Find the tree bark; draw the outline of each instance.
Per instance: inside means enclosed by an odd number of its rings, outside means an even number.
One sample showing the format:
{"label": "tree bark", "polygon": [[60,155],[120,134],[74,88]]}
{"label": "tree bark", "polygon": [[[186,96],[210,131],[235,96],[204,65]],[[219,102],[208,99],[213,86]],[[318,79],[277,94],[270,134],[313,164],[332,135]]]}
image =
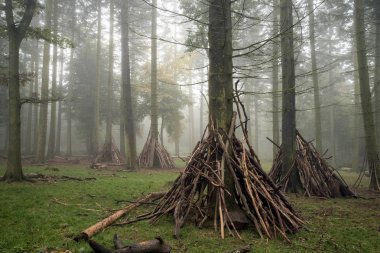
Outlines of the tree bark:
{"label": "tree bark", "polygon": [[[35,54],[35,58],[34,77],[34,97],[37,98],[39,97],[39,66],[40,58],[39,47],[39,43],[37,39],[34,52]],[[37,151],[38,133],[38,113],[39,105],[34,103],[33,108],[33,151],[34,155]]]}
{"label": "tree bark", "polygon": [[[51,89],[52,95],[51,108],[49,136],[48,149],[47,154],[47,158],[53,158],[55,154],[56,131],[57,106],[57,102],[53,100],[58,98],[57,97],[57,75],[58,53],[57,46],[58,45],[54,44],[53,53],[53,61],[52,84],[52,91]],[[54,6],[53,11],[54,15],[53,26],[53,30],[54,36],[57,36],[58,24],[58,0],[54,0]]]}
{"label": "tree bark", "polygon": [[281,10],[280,14],[281,32],[281,50],[282,54],[281,58],[282,68],[282,82],[283,86],[282,103],[282,139],[283,163],[282,167],[283,175],[287,175],[291,169],[292,171],[290,182],[290,191],[298,191],[300,184],[295,170],[292,170],[295,157],[296,121],[295,106],[295,61],[294,56],[293,33],[293,27],[292,0],[280,0]]}
{"label": "tree bark", "polygon": [[136,168],[136,160],[137,156],[136,145],[136,137],[135,126],[134,111],[132,97],[133,97],[131,83],[131,72],[129,52],[129,8],[128,1],[123,1],[123,6],[121,18],[122,46],[122,70],[123,92],[124,98],[123,102],[124,110],[123,108],[124,115],[121,116],[124,118],[124,129],[126,137],[126,162],[130,168]]}
{"label": "tree bark", "polygon": [[[380,3],[377,1],[375,4],[375,27],[376,31],[375,46],[375,65],[374,86],[374,90],[375,108],[375,112],[376,128],[377,130],[375,135],[380,136]],[[379,146],[378,149],[380,148]]]}
{"label": "tree bark", "polygon": [[319,85],[317,69],[318,69],[316,57],[315,41],[315,37],[314,4],[314,0],[308,0],[309,20],[309,27],[310,47],[311,51],[312,69],[312,74],[314,95],[315,125],[315,132],[316,148],[318,152],[322,152],[322,137],[321,116],[321,111],[320,106],[321,108],[319,89]]}
{"label": "tree bark", "polygon": [[[279,66],[278,62],[279,54],[279,41],[276,37],[273,41],[273,49],[272,72],[272,80],[273,84],[272,93],[273,91],[272,98],[273,124],[272,128],[273,134],[273,141],[278,144],[280,143],[280,128],[279,124],[280,118],[279,95]],[[279,25],[278,21],[279,9],[278,0],[274,0],[273,3],[274,6],[273,11],[273,37],[277,36],[279,32]],[[273,147],[273,160],[277,156],[278,149],[274,144]]]}
{"label": "tree bark", "polygon": [[[232,70],[233,66],[232,57],[232,32],[231,9],[231,0],[211,0],[209,7],[209,29],[208,33],[209,47],[209,94],[209,124],[213,125],[213,129],[220,129],[226,133],[229,132],[233,114],[233,81]],[[234,178],[227,166],[224,167],[224,185],[230,192],[234,192]],[[236,206],[233,197],[228,195],[226,199],[227,206],[230,206],[232,211]]]}
{"label": "tree bark", "polygon": [[64,55],[63,50],[61,47],[60,54],[60,68],[59,87],[58,92],[60,99],[58,102],[58,107],[57,124],[56,143],[55,152],[56,154],[60,154],[61,150],[61,142],[62,122],[62,101],[61,101],[63,86],[63,73],[64,59]]}
{"label": "tree bark", "polygon": [[[45,161],[46,145],[47,127],[48,105],[49,82],[50,48],[50,43],[46,41],[44,42],[43,65],[42,73],[41,96],[42,101],[40,106],[38,135],[37,148],[35,160],[39,163],[43,163]],[[47,0],[46,3],[45,26],[45,29],[51,30],[52,3],[52,0]]]}
{"label": "tree bark", "polygon": [[156,8],[157,4],[157,0],[152,0],[152,20],[151,43],[151,116],[151,129],[152,139],[157,140],[158,138],[158,124],[157,91],[157,10]]}
{"label": "tree bark", "polygon": [[380,190],[379,182],[380,174],[380,164],[377,156],[378,154],[374,121],[371,100],[371,94],[369,82],[369,78],[367,56],[365,34],[365,26],[364,21],[365,11],[364,0],[355,0],[355,27],[357,50],[358,69],[359,73],[360,86],[361,102],[363,114],[367,158],[370,169],[370,176],[371,176],[369,188],[373,190]]}
{"label": "tree bark", "polygon": [[13,14],[12,0],[5,0],[5,10],[7,26],[7,33],[9,42],[8,61],[8,92],[9,96],[8,103],[9,103],[8,108],[9,112],[8,157],[6,170],[3,179],[8,182],[13,181],[19,181],[24,179],[21,161],[21,129],[20,112],[21,108],[20,97],[19,61],[19,55],[20,45],[25,36],[27,29],[29,26],[36,9],[36,0],[27,1],[25,11],[18,27],[16,27]]}
{"label": "tree bark", "polygon": [[[71,48],[70,55],[70,63],[69,67],[70,71],[69,76],[68,93],[67,110],[67,120],[66,151],[66,155],[71,157],[72,153],[72,101],[71,101],[73,97],[72,94],[72,87],[74,80],[74,48]],[[72,5],[73,3],[73,10],[72,15],[73,15],[71,31],[71,38],[72,42],[75,42],[75,29],[77,21],[76,20],[76,2],[77,1],[73,0]]]}
{"label": "tree bark", "polygon": [[113,109],[112,111],[113,91],[113,77],[114,55],[114,44],[113,40],[114,32],[114,0],[110,0],[110,21],[109,48],[109,70],[107,92],[107,108],[106,129],[106,133],[105,142],[109,144],[112,140],[112,115]]}
{"label": "tree bark", "polygon": [[233,109],[233,92],[232,69],[232,36],[231,13],[231,1],[211,0],[209,10],[209,29],[208,33],[209,41],[209,110],[209,115],[210,121],[218,127],[228,132],[229,126],[231,122]]}
{"label": "tree bark", "polygon": [[98,20],[97,29],[97,42],[96,75],[96,82],[94,91],[95,93],[94,120],[93,127],[94,127],[93,134],[93,138],[94,152],[96,155],[99,151],[99,135],[100,113],[100,81],[101,83],[100,76],[100,71],[101,39],[101,22],[102,18],[101,9],[101,0],[98,0],[98,13],[97,22]]}

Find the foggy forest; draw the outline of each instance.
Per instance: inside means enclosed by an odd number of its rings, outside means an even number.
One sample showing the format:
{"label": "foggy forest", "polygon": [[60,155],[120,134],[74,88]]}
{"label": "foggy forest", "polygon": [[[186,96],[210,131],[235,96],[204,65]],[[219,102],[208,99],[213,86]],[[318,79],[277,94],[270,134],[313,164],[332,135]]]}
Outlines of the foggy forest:
{"label": "foggy forest", "polygon": [[107,253],[226,252],[379,252],[380,246],[380,0],[52,0],[0,0],[0,235],[0,252],[86,252]]}

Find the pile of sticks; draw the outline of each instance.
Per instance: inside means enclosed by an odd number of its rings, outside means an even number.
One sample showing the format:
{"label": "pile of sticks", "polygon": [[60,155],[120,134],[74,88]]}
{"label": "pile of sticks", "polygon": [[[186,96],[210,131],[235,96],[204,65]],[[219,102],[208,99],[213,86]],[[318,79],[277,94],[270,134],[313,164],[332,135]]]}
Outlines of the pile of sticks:
{"label": "pile of sticks", "polygon": [[123,160],[123,156],[118,148],[115,144],[112,138],[111,139],[105,142],[101,151],[96,157],[93,163],[94,164],[108,163],[112,163],[116,165],[120,165],[121,164]]}
{"label": "pile of sticks", "polygon": [[[355,195],[349,188],[337,171],[327,163],[326,159],[321,156],[311,142],[307,142],[297,130],[296,137],[296,154],[293,167],[284,174],[282,170],[282,153],[280,149],[269,174],[273,181],[278,185],[286,192],[292,192],[292,189],[301,189],[306,197],[315,196],[329,198],[351,196]],[[298,178],[298,183],[301,183],[300,187],[293,187],[290,182],[291,182],[290,178],[294,170]]]}
{"label": "pile of sticks", "polygon": [[[210,125],[208,127],[208,137],[204,136],[194,149],[191,157],[183,173],[177,178],[172,187],[165,195],[153,211],[138,218],[140,220],[149,219],[153,222],[168,214],[173,215],[175,220],[174,236],[178,237],[181,228],[185,222],[193,218],[200,228],[208,219],[213,221],[215,229],[219,230],[221,237],[225,238],[225,229],[233,236],[240,237],[229,212],[236,207],[245,215],[261,237],[275,238],[280,236],[288,240],[286,232],[294,233],[301,229],[304,223],[281,192],[277,190],[275,185],[262,169],[258,159],[246,138],[245,144],[237,139],[234,134],[235,130],[236,113],[234,113],[229,132],[227,133]],[[229,188],[227,181],[233,184]],[[243,129],[246,137],[248,133]]]}
{"label": "pile of sticks", "polygon": [[141,153],[138,158],[138,161],[139,167],[146,168],[166,168],[170,169],[175,167],[173,160],[172,160],[170,155],[163,145],[160,143],[158,138],[154,138],[150,131],[146,142]]}

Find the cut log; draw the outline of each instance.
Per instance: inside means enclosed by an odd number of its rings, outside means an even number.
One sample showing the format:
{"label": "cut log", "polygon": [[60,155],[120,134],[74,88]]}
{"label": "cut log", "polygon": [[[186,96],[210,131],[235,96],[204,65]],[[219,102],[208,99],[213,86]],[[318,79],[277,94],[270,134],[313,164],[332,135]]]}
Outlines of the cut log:
{"label": "cut log", "polygon": [[110,216],[95,224],[81,232],[80,234],[75,237],[74,236],[74,241],[87,240],[90,238],[95,234],[112,224],[128,212],[136,208],[142,204],[149,201],[153,201],[160,198],[166,194],[166,192],[154,192],[138,200],[134,203],[114,213]]}
{"label": "cut log", "polygon": [[[117,239],[118,241],[116,246],[115,244],[115,248],[119,249],[114,250],[108,249],[100,244],[92,240],[89,241],[89,244],[95,253],[167,253],[171,252],[171,247],[167,244],[166,244],[162,238],[158,237],[157,237],[153,240],[145,241],[133,244],[130,245],[123,248],[119,248],[118,247],[121,242]],[[115,235],[115,238],[118,238],[117,235]]]}

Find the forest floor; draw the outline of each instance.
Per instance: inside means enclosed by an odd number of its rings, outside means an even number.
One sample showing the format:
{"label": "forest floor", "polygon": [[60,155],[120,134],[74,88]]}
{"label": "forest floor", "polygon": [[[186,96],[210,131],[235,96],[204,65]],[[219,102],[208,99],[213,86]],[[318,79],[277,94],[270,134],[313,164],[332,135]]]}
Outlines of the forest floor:
{"label": "forest floor", "polygon": [[[48,166],[25,166],[24,173],[39,173],[47,175],[61,175],[84,178],[95,177],[97,180],[79,181],[59,181],[12,183],[13,184],[0,183],[0,252],[92,252],[85,242],[77,243],[72,240],[73,236],[105,217],[127,205],[132,201],[151,192],[166,190],[179,174],[179,170],[156,171],[152,170],[132,171],[123,171],[119,168],[109,169],[91,169],[85,165],[52,165]],[[252,244],[253,252],[380,252],[380,195],[366,191],[365,187],[369,184],[366,176],[362,183],[362,189],[358,192],[362,198],[334,199],[305,198],[293,195],[288,197],[307,222],[307,227],[297,234],[290,236],[291,245],[280,239],[276,240],[260,239],[253,229],[242,231],[242,240],[228,237],[222,241],[211,225],[200,230],[190,223],[186,224],[181,231],[181,237],[178,241],[172,237],[173,221],[171,217],[166,217],[153,225],[146,221],[123,226],[112,226],[94,236],[95,240],[111,247],[113,235],[117,232],[126,243],[152,239],[156,236],[162,236],[173,248],[172,252],[216,252],[220,253],[248,244]],[[342,172],[349,184],[354,182],[359,174],[352,172]],[[128,216],[132,217],[147,212],[152,206],[142,206]],[[0,175],[4,174],[4,167],[0,162]]]}

